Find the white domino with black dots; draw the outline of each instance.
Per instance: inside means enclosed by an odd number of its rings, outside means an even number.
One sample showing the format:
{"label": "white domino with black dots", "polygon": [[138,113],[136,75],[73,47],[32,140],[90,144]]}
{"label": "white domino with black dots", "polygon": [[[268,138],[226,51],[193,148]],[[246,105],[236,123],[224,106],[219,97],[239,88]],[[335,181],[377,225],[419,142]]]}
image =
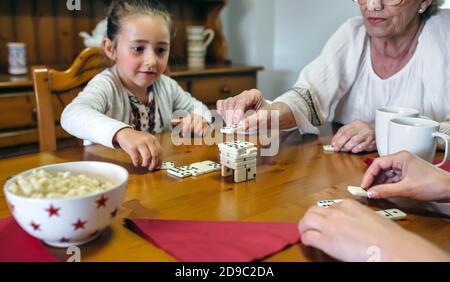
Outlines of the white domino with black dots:
{"label": "white domino with black dots", "polygon": [[348,186],[347,190],[354,196],[359,197],[368,197],[368,195],[367,191],[362,188],[363,187],[355,186]]}
{"label": "white domino with black dots", "polygon": [[331,145],[323,145],[323,150],[326,152],[335,152],[334,147]]}
{"label": "white domino with black dots", "polygon": [[406,218],[407,216],[407,214],[398,209],[388,209],[386,210],[376,211],[376,213],[383,217],[387,219],[394,220],[402,220]]}
{"label": "white domino with black dots", "polygon": [[237,124],[226,125],[226,126],[221,128],[220,131],[221,133],[228,134],[236,134],[234,133],[240,134],[253,135],[257,133],[256,131],[252,130],[250,130],[244,131],[243,126],[243,122],[241,121]]}
{"label": "white domino with black dots", "polygon": [[191,176],[197,176],[217,171],[221,169],[221,165],[212,161],[208,160],[207,161],[197,162],[186,166],[176,167],[172,162],[166,162],[161,165],[161,169],[166,169],[168,174],[181,178],[185,178]]}
{"label": "white domino with black dots", "polygon": [[342,199],[337,199],[333,200],[322,200],[317,202],[317,206],[319,207],[323,207],[324,208],[332,206],[334,204],[339,203],[343,201]]}

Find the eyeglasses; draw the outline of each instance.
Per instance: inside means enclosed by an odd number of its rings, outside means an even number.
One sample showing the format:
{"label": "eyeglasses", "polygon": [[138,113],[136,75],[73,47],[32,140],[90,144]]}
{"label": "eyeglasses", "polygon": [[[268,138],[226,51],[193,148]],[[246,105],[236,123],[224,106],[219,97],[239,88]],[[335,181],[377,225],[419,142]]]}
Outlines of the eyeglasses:
{"label": "eyeglasses", "polygon": [[[383,5],[392,6],[396,6],[402,3],[404,1],[402,0],[380,0],[381,4]],[[365,5],[367,4],[367,0],[351,0],[354,2],[359,4],[360,5]]]}

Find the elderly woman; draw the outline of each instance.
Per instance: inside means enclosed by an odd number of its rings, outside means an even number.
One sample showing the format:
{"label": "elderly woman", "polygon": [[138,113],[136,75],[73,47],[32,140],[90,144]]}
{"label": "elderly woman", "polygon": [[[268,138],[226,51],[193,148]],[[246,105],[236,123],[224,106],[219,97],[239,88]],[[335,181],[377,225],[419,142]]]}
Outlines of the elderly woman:
{"label": "elderly woman", "polygon": [[[353,0],[359,4],[362,16],[350,19],[339,28],[326,44],[320,56],[302,70],[298,79],[293,88],[279,97],[272,104],[265,101],[261,92],[255,89],[244,92],[237,96],[217,102],[217,109],[227,122],[238,122],[246,110],[278,110],[280,114],[280,129],[298,127],[301,133],[319,134],[317,127],[327,121],[334,121],[344,124],[331,140],[335,150],[357,153],[376,150],[374,124],[376,109],[385,106],[400,106],[418,109],[424,115],[441,122],[441,131],[450,133],[450,31],[450,10],[439,10],[442,0]],[[270,115],[256,114],[244,120],[244,128],[248,128],[249,124],[255,124],[255,119],[261,122]]]}

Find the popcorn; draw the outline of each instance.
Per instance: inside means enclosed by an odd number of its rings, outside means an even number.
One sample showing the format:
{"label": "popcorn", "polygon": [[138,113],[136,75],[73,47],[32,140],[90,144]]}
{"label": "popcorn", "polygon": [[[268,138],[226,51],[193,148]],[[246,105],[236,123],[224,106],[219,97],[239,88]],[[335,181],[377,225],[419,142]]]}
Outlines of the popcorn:
{"label": "popcorn", "polygon": [[8,191],[16,195],[31,198],[65,198],[82,196],[105,191],[113,187],[112,183],[99,181],[99,180],[90,178],[82,174],[78,175],[74,175],[70,172],[57,172],[56,175],[45,171],[46,170],[34,170],[32,173],[24,177],[20,176],[8,187]]}

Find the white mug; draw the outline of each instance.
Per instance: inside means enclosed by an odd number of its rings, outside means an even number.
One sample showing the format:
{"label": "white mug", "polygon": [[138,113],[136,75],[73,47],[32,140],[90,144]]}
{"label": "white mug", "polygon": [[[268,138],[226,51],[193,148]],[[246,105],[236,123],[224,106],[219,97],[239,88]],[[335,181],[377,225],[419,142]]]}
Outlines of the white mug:
{"label": "white mug", "polygon": [[431,163],[434,159],[437,145],[437,138],[442,138],[445,143],[445,152],[443,161],[436,166],[441,166],[447,162],[449,158],[449,150],[450,136],[439,132],[440,123],[429,119],[405,117],[406,118],[397,118],[393,119],[389,122],[388,135],[388,154],[393,154],[403,150],[408,151]]}
{"label": "white mug", "polygon": [[215,33],[212,29],[207,29],[203,26],[189,26],[186,28],[188,44],[187,53],[187,62],[189,68],[200,69],[204,68],[205,64],[205,59],[207,48],[212,41],[214,37]]}
{"label": "white mug", "polygon": [[388,154],[387,146],[388,142],[388,128],[390,120],[395,118],[404,117],[419,117],[420,114],[419,111],[414,109],[401,107],[383,107],[376,110],[375,129],[375,133],[377,149],[379,156],[384,156]]}
{"label": "white mug", "polygon": [[208,28],[206,28],[203,26],[188,26],[186,29],[187,34],[188,46],[200,46],[204,48],[206,51],[206,49],[210,44],[214,38],[215,34],[213,30]]}

